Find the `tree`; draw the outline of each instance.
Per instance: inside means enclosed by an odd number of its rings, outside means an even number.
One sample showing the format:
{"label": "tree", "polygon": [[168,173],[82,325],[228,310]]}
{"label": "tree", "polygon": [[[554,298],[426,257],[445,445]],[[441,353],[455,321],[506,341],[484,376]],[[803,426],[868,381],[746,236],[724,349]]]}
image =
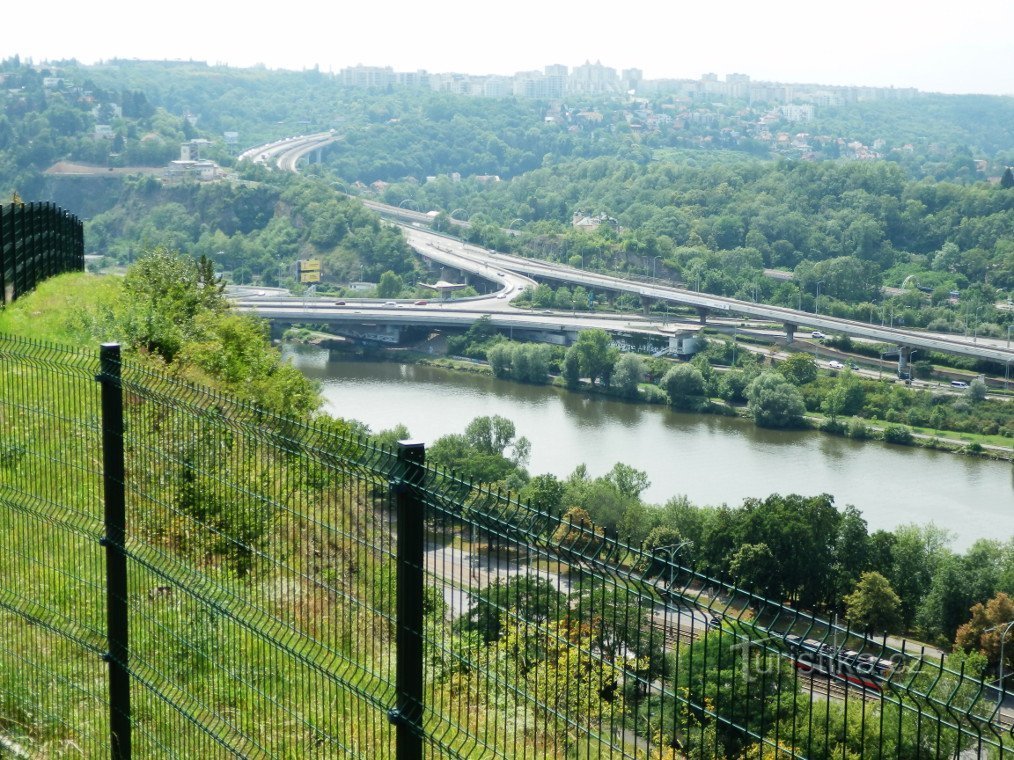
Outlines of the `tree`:
{"label": "tree", "polygon": [[766,580],[772,576],[772,570],[777,564],[771,549],[764,543],[747,543],[740,546],[731,559],[729,568],[737,586],[749,591],[766,591]]}
{"label": "tree", "polygon": [[540,622],[557,619],[567,611],[566,596],[557,591],[552,582],[535,575],[515,575],[505,579],[501,577],[480,593],[464,618],[463,627],[467,630],[477,630],[487,644],[499,638],[505,621],[516,617],[525,622]]}
{"label": "tree", "polygon": [[969,399],[976,403],[984,401],[987,396],[987,387],[984,381],[980,378],[974,378],[969,385],[968,393]]}
{"label": "tree", "polygon": [[603,330],[594,329],[581,332],[576,343],[572,347],[577,355],[581,374],[588,377],[594,385],[599,378],[603,379],[607,384],[613,368],[620,351],[612,343],[609,334]]}
{"label": "tree", "polygon": [[562,373],[565,384],[568,389],[573,390],[579,388],[580,378],[580,358],[575,346],[571,346],[565,353],[563,362]]}
{"label": "tree", "polygon": [[821,404],[821,409],[831,418],[832,422],[836,421],[838,415],[845,415],[854,414],[861,409],[865,394],[861,385],[851,371],[847,370],[839,375],[834,385],[827,394]]}
{"label": "tree", "polygon": [[554,475],[548,473],[533,476],[520,492],[519,496],[522,500],[526,500],[533,509],[553,515],[560,515],[566,485]]}
{"label": "tree", "polygon": [[801,426],[805,412],[805,404],[797,388],[777,372],[765,372],[758,376],[748,387],[747,394],[750,410],[756,424],[761,427],[782,428]]}
{"label": "tree", "polygon": [[[958,629],[955,639],[955,646],[966,651],[976,649],[982,652],[986,655],[990,665],[995,666],[999,664],[1001,635],[1007,632],[1008,638],[1004,647],[1004,672],[1014,671],[1014,643],[1011,639],[1011,632],[1005,631],[1005,625],[1014,619],[1014,600],[1008,594],[1001,592],[984,604],[978,603],[971,608],[971,619]],[[987,632],[989,628],[995,629]]]}
{"label": "tree", "polygon": [[678,364],[669,369],[661,381],[669,396],[671,405],[675,408],[685,410],[693,410],[700,409],[706,402],[704,377],[698,368],[689,364]]}
{"label": "tree", "polygon": [[614,485],[621,494],[634,498],[639,498],[641,493],[650,486],[647,473],[618,461],[606,476],[607,480]]}
{"label": "tree", "polygon": [[1014,174],[1012,171],[1011,167],[1007,167],[1001,176],[1000,187],[1004,189],[1011,189],[1014,185]]}
{"label": "tree", "polygon": [[376,291],[378,298],[394,298],[400,296],[404,288],[404,283],[401,277],[395,272],[388,270],[383,273],[379,280]]}
{"label": "tree", "polygon": [[643,378],[643,361],[634,354],[622,354],[616,363],[612,378],[612,384],[623,398],[634,399],[638,398],[639,385]]}
{"label": "tree", "polygon": [[513,353],[513,348],[509,343],[501,342],[489,347],[486,352],[487,359],[495,377],[500,378],[508,378],[511,372]]}
{"label": "tree", "polygon": [[901,599],[893,590],[888,580],[878,572],[870,571],[862,574],[853,592],[845,597],[846,617],[849,623],[866,632],[898,632],[902,626],[901,607]]}
{"label": "tree", "polygon": [[817,377],[817,365],[813,357],[806,353],[795,353],[778,365],[777,370],[788,380],[796,386],[800,386],[814,381]]}

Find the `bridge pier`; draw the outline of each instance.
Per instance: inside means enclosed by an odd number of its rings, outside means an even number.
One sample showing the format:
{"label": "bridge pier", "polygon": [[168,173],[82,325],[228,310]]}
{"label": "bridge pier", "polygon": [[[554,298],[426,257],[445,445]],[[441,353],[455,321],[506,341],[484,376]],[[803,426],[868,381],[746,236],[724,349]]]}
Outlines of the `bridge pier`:
{"label": "bridge pier", "polygon": [[698,313],[699,319],[699,323],[704,326],[707,322],[707,317],[710,312],[710,310],[706,307],[697,306],[696,309]]}
{"label": "bridge pier", "polygon": [[794,335],[796,330],[798,326],[794,324],[790,323],[784,323],[784,327],[786,336],[786,343],[791,344],[794,340]]}
{"label": "bridge pier", "polygon": [[648,296],[640,295],[642,315],[648,317],[650,316],[651,306],[655,303],[655,299]]}
{"label": "bridge pier", "polygon": [[899,377],[911,376],[910,366],[912,354],[915,350],[907,346],[899,345],[898,350],[898,373]]}

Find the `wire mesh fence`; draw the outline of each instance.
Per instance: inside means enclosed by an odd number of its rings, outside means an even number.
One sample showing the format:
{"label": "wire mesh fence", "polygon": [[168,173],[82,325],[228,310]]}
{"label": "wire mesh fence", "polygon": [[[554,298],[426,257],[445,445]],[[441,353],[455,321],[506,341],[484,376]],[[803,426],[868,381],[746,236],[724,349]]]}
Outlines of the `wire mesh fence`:
{"label": "wire mesh fence", "polygon": [[83,225],[78,218],[49,202],[0,204],[0,304],[7,303],[35,287],[37,283],[49,277],[69,271],[84,271]]}
{"label": "wire mesh fence", "polygon": [[[802,757],[825,758],[1014,757],[1014,736],[991,685],[902,645],[896,647],[690,571],[683,544],[650,550],[614,542],[586,521],[549,515],[425,465],[422,446],[406,443],[393,452],[331,428],[279,418],[125,360],[0,337],[0,532],[5,548],[0,561],[0,756],[47,757],[368,757],[641,758]],[[126,519],[121,540],[104,512],[116,485],[122,488]],[[122,401],[122,426],[114,426],[99,397],[104,388]],[[108,450],[122,449],[123,474],[110,481]],[[129,699],[115,693],[117,668],[129,678]],[[109,558],[123,562],[125,586],[116,586]],[[126,632],[117,632],[112,609],[124,611]]]}

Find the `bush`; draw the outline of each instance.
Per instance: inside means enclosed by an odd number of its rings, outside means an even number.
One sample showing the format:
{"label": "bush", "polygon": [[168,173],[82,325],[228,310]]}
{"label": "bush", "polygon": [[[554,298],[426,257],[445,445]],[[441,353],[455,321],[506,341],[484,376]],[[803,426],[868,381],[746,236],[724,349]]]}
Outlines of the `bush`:
{"label": "bush", "polygon": [[669,398],[665,391],[657,386],[648,384],[641,387],[642,398],[645,402],[651,404],[669,404]]}
{"label": "bush", "polygon": [[911,445],[913,438],[911,430],[907,427],[903,425],[895,425],[893,424],[884,429],[883,438],[885,442],[902,445]]}
{"label": "bush", "polygon": [[871,428],[862,420],[857,418],[849,421],[846,432],[847,437],[857,440],[866,440],[870,438],[872,434]]}
{"label": "bush", "polygon": [[845,424],[838,420],[828,419],[824,420],[819,429],[824,432],[836,435],[844,435],[847,429]]}

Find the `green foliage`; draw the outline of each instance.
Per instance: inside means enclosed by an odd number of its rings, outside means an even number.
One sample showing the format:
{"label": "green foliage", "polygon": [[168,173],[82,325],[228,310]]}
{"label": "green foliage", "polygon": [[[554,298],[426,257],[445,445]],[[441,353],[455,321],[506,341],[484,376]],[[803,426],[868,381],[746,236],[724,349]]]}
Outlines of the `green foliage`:
{"label": "green foliage", "polygon": [[384,272],[381,276],[376,289],[377,298],[396,298],[402,295],[404,288],[404,283],[401,277],[395,272],[389,270]]}
{"label": "green foliage", "polygon": [[667,371],[661,382],[667,393],[671,404],[674,408],[691,411],[698,410],[704,407],[707,403],[705,380],[701,372],[697,367],[690,364],[677,364]]}
{"label": "green foliage", "polygon": [[903,445],[911,445],[913,441],[913,436],[911,430],[907,427],[903,425],[896,425],[892,424],[887,426],[883,432],[883,438],[885,442]]}
{"label": "green foliage", "polygon": [[573,390],[579,386],[581,373],[580,364],[581,361],[580,356],[575,346],[571,346],[565,354],[563,363],[562,372],[565,384],[568,389]]}
{"label": "green foliage", "polygon": [[901,600],[891,587],[889,581],[879,573],[872,571],[863,573],[853,592],[843,599],[847,609],[845,618],[858,630],[874,633],[885,632],[899,632],[902,622],[900,610]]}
{"label": "green foliage", "polygon": [[557,590],[550,581],[533,575],[521,575],[506,579],[498,579],[479,594],[462,620],[461,627],[465,630],[478,631],[487,644],[500,638],[505,626],[512,627],[512,621],[518,619],[533,622],[544,622],[558,618],[567,611],[566,597]]}
{"label": "green foliage", "polygon": [[526,437],[516,437],[516,429],[512,422],[498,415],[476,417],[467,426],[464,434],[451,434],[437,439],[428,450],[428,459],[431,464],[452,469],[460,476],[478,483],[492,483],[504,481],[510,475],[522,472],[530,453],[530,443]]}
{"label": "green foliage", "polygon": [[128,272],[124,280],[126,307],[122,318],[126,335],[131,344],[160,355],[167,361],[171,361],[186,342],[199,335],[196,317],[203,312],[221,313],[227,305],[207,260],[203,258],[200,263],[164,248],[156,248],[144,254]]}
{"label": "green foliage", "polygon": [[777,370],[792,384],[798,386],[813,382],[817,377],[817,365],[812,355],[805,353],[795,353],[777,366]]}
{"label": "green foliage", "polygon": [[644,375],[643,361],[637,356],[632,354],[623,354],[617,360],[611,379],[611,383],[621,397],[631,399],[638,399],[639,387]]}
{"label": "green foliage", "polygon": [[798,427],[802,425],[805,406],[799,392],[794,385],[787,381],[780,372],[764,372],[752,381],[747,390],[750,411],[757,426],[775,428]]}
{"label": "green foliage", "polygon": [[609,334],[601,329],[583,330],[572,347],[577,357],[581,376],[588,377],[593,385],[600,379],[608,385],[613,368],[619,355],[619,350],[613,345]]}
{"label": "green foliage", "polygon": [[565,493],[565,485],[556,476],[547,473],[534,476],[525,485],[519,493],[519,498],[527,503],[535,510],[553,515],[560,515],[562,511],[563,501]]}

